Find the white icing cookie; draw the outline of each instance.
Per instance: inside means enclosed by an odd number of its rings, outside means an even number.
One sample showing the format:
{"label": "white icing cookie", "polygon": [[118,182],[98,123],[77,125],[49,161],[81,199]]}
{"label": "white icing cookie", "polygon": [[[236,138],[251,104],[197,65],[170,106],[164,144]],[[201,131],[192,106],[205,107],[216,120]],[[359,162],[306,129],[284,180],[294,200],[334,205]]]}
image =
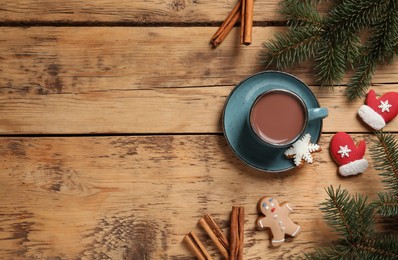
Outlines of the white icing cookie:
{"label": "white icing cookie", "polygon": [[286,150],[284,154],[285,154],[285,156],[289,158],[293,158],[296,166],[302,166],[304,161],[308,163],[313,163],[313,160],[312,153],[321,151],[321,147],[317,144],[313,144],[310,142],[311,136],[311,135],[307,133],[303,137],[293,144],[293,146]]}

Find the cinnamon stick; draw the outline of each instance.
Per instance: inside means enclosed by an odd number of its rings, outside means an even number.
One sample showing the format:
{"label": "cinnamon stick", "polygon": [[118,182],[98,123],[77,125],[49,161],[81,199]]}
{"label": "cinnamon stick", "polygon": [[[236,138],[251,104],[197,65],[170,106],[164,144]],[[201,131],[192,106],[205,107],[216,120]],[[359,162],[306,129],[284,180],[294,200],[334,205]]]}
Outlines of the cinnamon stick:
{"label": "cinnamon stick", "polygon": [[184,237],[184,240],[190,248],[194,253],[199,260],[212,260],[212,258],[202,243],[193,231],[192,231]]}
{"label": "cinnamon stick", "polygon": [[244,207],[238,206],[234,206],[233,205],[231,214],[230,235],[230,260],[242,260],[243,258],[244,233]]}
{"label": "cinnamon stick", "polygon": [[229,259],[229,242],[222,231],[217,225],[213,219],[209,214],[205,214],[199,221],[199,223],[206,232],[224,257],[225,259]]}
{"label": "cinnamon stick", "polygon": [[240,207],[239,214],[239,230],[240,242],[240,246],[238,254],[238,258],[239,260],[243,260],[243,256],[244,240],[244,226],[245,218],[244,211],[244,207]]}
{"label": "cinnamon stick", "polygon": [[242,0],[238,0],[237,4],[235,6],[226,18],[222,24],[213,36],[210,41],[213,46],[216,47],[223,42],[223,41],[229,33],[235,24],[236,24],[240,17],[242,2]]}
{"label": "cinnamon stick", "polygon": [[241,17],[241,35],[240,33],[241,39],[241,44],[250,45],[252,42],[252,34],[253,18],[254,0],[242,0]]}
{"label": "cinnamon stick", "polygon": [[241,23],[240,27],[241,25],[240,32],[240,43],[243,44],[243,42],[245,31],[245,27],[246,17],[245,19],[246,13],[246,0],[242,0],[241,15]]}

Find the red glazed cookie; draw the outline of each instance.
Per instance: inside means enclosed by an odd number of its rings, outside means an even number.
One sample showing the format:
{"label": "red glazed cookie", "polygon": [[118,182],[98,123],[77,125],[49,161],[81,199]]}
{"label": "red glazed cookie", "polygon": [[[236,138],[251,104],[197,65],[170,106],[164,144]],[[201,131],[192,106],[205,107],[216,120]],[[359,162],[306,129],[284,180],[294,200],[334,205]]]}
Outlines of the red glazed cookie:
{"label": "red glazed cookie", "polygon": [[364,122],[374,129],[379,130],[383,128],[387,123],[397,116],[398,112],[398,92],[390,92],[386,93],[379,98],[377,98],[374,90],[370,90],[367,96],[366,100],[366,104],[361,106],[358,111],[358,114]]}
{"label": "red glazed cookie", "polygon": [[258,210],[261,215],[257,220],[257,224],[260,229],[269,228],[271,231],[273,236],[272,243],[273,246],[280,246],[285,240],[285,235],[289,235],[293,237],[297,236],[301,230],[300,226],[296,225],[290,218],[289,215],[293,210],[293,206],[288,203],[282,203],[280,206],[276,199],[269,197],[264,196],[260,199],[257,206]]}
{"label": "red glazed cookie", "polygon": [[360,141],[356,146],[352,139],[347,133],[343,132],[337,132],[332,138],[330,144],[330,152],[334,160],[339,166],[338,172],[343,176],[347,176],[356,175],[365,171],[368,166],[368,161],[363,158],[365,153],[366,145],[364,141]]}

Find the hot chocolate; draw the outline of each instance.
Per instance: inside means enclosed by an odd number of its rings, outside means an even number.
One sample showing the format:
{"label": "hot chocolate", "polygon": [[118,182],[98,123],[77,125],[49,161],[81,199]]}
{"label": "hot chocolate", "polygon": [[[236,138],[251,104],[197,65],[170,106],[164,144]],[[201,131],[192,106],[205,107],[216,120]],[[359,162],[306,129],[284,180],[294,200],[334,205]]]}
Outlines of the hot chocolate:
{"label": "hot chocolate", "polygon": [[306,122],[306,109],[300,98],[290,92],[279,90],[274,90],[262,94],[255,102],[252,108],[250,116],[250,123],[253,129],[259,137],[268,143],[278,145],[288,144],[300,135],[302,132]]}

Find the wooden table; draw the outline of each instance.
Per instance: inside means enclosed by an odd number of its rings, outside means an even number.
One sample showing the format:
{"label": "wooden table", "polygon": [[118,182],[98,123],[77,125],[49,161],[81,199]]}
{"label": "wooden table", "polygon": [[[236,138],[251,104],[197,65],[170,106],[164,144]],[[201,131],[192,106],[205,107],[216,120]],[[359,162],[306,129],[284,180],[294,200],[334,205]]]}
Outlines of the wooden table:
{"label": "wooden table", "polygon": [[[361,193],[373,199],[383,188],[368,151],[365,156],[372,164],[364,174],[351,178],[340,178],[328,151],[331,136],[338,131],[350,132],[356,141],[363,139],[369,144],[374,137],[369,129],[360,122],[356,113],[363,100],[348,103],[344,95],[345,86],[322,90],[316,84],[310,63],[300,65],[289,71],[311,86],[321,105],[329,109],[329,117],[324,120],[323,134],[319,142],[324,151],[315,155],[315,164],[280,174],[266,174],[251,168],[239,160],[229,147],[222,133],[221,116],[226,98],[237,83],[246,77],[264,69],[259,65],[258,56],[264,42],[274,37],[275,33],[284,30],[283,18],[277,11],[279,1],[255,0],[253,44],[245,47],[239,44],[239,27],[234,28],[223,44],[214,50],[209,44],[209,40],[236,1],[135,0],[55,1],[3,0],[0,6],[0,134],[1,173],[0,178],[0,259],[190,259],[194,256],[182,241],[185,234],[194,230],[214,257],[218,259],[219,253],[196,221],[209,212],[227,235],[232,205],[244,205],[246,213],[244,254],[246,259],[274,259],[296,257],[336,238],[323,220],[319,205],[326,198],[325,187],[340,185],[353,193]],[[270,247],[270,233],[255,230],[256,202],[262,195],[270,195],[290,202],[297,207],[291,218],[302,226],[302,234],[277,248]],[[390,66],[378,68],[373,82],[379,94],[398,89],[398,61]],[[394,119],[384,130],[398,133],[398,119]]]}

